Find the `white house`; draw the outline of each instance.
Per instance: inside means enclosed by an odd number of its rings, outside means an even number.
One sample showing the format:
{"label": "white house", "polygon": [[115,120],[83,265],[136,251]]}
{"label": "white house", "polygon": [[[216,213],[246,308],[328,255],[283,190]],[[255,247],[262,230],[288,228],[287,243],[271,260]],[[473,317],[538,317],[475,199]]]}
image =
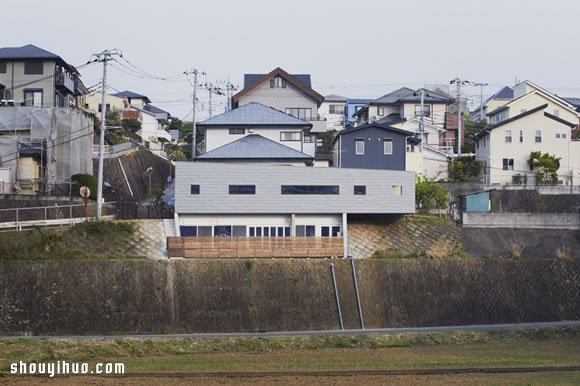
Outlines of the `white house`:
{"label": "white house", "polygon": [[347,98],[338,95],[332,94],[326,96],[320,107],[318,111],[321,118],[326,120],[326,130],[336,130],[338,131],[344,129],[346,117],[345,113],[346,105]]}
{"label": "white house", "polygon": [[[268,106],[255,102],[250,102],[225,113],[210,118],[197,124],[198,129],[204,136],[204,150],[195,158],[201,160],[214,160],[218,159],[237,160],[260,160],[264,162],[303,159],[312,161],[314,157],[316,141],[315,135],[310,134],[311,124],[305,121]],[[239,140],[252,136],[243,141]]]}
{"label": "white house", "polygon": [[[534,184],[535,172],[531,170],[528,162],[531,152],[538,151],[561,157],[558,173],[560,180],[567,184],[580,184],[580,142],[571,139],[571,130],[576,127],[577,122],[572,122],[554,115],[554,103],[544,103],[534,108],[512,113],[513,106],[511,102],[489,114],[491,122],[496,122],[487,126],[485,130],[476,137],[476,159],[483,161],[485,180],[488,184],[511,184],[515,175],[525,175],[529,184]],[[538,97],[538,93],[534,92],[529,96],[533,98]]]}

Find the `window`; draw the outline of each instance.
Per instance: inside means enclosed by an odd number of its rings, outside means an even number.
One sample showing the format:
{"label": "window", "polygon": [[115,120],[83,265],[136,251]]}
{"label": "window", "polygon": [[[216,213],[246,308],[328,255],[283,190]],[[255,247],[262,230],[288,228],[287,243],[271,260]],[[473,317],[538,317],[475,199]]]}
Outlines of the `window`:
{"label": "window", "polygon": [[42,89],[25,89],[24,92],[24,105],[29,106],[31,106],[42,107],[43,103],[43,93]]}
{"label": "window", "polygon": [[[98,107],[98,111],[99,113],[102,112],[102,104],[99,103]],[[106,109],[107,111],[111,111],[110,104],[107,103],[106,105]]]}
{"label": "window", "polygon": [[249,229],[249,237],[290,237],[290,226],[250,226]]}
{"label": "window", "polygon": [[7,71],[7,66],[5,62],[0,62],[0,73],[6,73]]}
{"label": "window", "polygon": [[355,147],[355,154],[358,155],[364,155],[365,153],[365,144],[364,140],[356,140]]}
{"label": "window", "polygon": [[561,137],[562,135],[562,139],[566,139],[567,138],[567,134],[566,133],[562,133]]}
{"label": "window", "polygon": [[553,115],[557,117],[559,117],[559,109],[554,109],[553,111]]}
{"label": "window", "polygon": [[286,108],[285,110],[286,114],[293,116],[300,119],[307,120],[312,118],[312,109],[310,108]]}
{"label": "window", "polygon": [[556,137],[557,139],[561,138],[561,134],[560,133],[556,133]]}
{"label": "window", "polygon": [[197,233],[198,237],[211,237],[212,235],[212,227],[210,226],[198,226],[197,229]]}
{"label": "window", "polygon": [[504,158],[503,161],[503,170],[514,170],[514,161],[515,160],[511,159]]}
{"label": "window", "polygon": [[392,155],[393,153],[393,140],[391,139],[384,139],[384,154],[387,155]]}
{"label": "window", "polygon": [[402,195],[402,186],[400,185],[393,185],[391,188],[391,193],[394,195]]}
{"label": "window", "polygon": [[232,229],[232,233],[233,237],[246,237],[246,226],[233,226]]}
{"label": "window", "polygon": [[411,153],[415,152],[415,145],[413,144],[407,144],[406,148],[406,152]]}
{"label": "window", "polygon": [[270,80],[270,88],[277,88],[281,87],[282,88],[286,88],[287,86],[287,81],[278,76]]}
{"label": "window", "polygon": [[200,193],[200,185],[190,185],[190,194],[194,194],[199,195]]}
{"label": "window", "polygon": [[344,114],[344,105],[329,105],[329,113],[332,114]]}
{"label": "window", "polygon": [[252,195],[256,193],[256,189],[255,185],[229,185],[229,194],[252,194]]}
{"label": "window", "polygon": [[42,62],[25,62],[24,73],[25,74],[43,74],[43,67],[44,63]]}
{"label": "window", "polygon": [[335,195],[339,194],[339,185],[281,185],[281,194],[286,195]]}
{"label": "window", "polygon": [[299,237],[314,237],[315,235],[315,226],[313,225],[297,225],[296,228],[296,236]]}
{"label": "window", "polygon": [[245,134],[245,128],[230,128],[229,130],[229,134],[232,135],[241,135]]}
{"label": "window", "polygon": [[283,141],[301,141],[301,132],[281,132],[280,135],[280,140]]}
{"label": "window", "polygon": [[359,111],[361,109],[362,109],[363,106],[355,106],[355,113]]}
{"label": "window", "polygon": [[511,143],[512,141],[512,134],[511,130],[506,130],[505,133],[505,142],[507,143]]}
{"label": "window", "polygon": [[193,237],[197,236],[197,227],[195,226],[180,226],[180,235],[183,237],[188,236]]}
{"label": "window", "polygon": [[336,237],[340,235],[340,226],[321,226],[321,236],[324,237]]}
{"label": "window", "polygon": [[377,115],[380,116],[384,116],[384,108],[382,107],[378,107],[377,110]]}
{"label": "window", "polygon": [[213,227],[214,233],[214,237],[231,237],[232,235],[232,226],[215,226]]}
{"label": "window", "polygon": [[523,135],[523,130],[520,130],[519,133],[519,142],[522,143],[523,143],[524,138]]}
{"label": "window", "polygon": [[316,135],[304,135],[304,143],[316,143]]}
{"label": "window", "polygon": [[542,141],[542,135],[541,130],[536,130],[535,135],[535,142],[537,143],[541,143]]}
{"label": "window", "polygon": [[366,186],[362,185],[355,185],[354,188],[354,195],[366,195]]}
{"label": "window", "polygon": [[[424,117],[430,117],[431,115],[431,105],[425,105],[424,103],[423,107],[423,111]],[[416,117],[420,117],[421,115],[421,105],[419,104],[420,105],[415,105],[415,115]]]}

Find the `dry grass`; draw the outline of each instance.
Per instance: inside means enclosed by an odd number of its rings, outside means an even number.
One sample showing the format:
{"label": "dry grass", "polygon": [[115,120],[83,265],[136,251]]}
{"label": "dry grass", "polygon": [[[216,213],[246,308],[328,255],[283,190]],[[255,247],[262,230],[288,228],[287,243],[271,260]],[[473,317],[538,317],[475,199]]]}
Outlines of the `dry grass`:
{"label": "dry grass", "polygon": [[523,250],[525,249],[525,245],[521,244],[523,243],[516,243],[512,244],[512,259],[517,260],[521,259]]}
{"label": "dry grass", "polygon": [[453,247],[448,243],[444,241],[438,241],[429,248],[425,253],[425,257],[432,259],[444,259],[454,255],[455,251]]}
{"label": "dry grass", "polygon": [[557,248],[555,252],[556,254],[557,259],[561,260],[562,261],[567,261],[571,259],[571,255],[570,250],[568,247],[564,246],[561,248]]}

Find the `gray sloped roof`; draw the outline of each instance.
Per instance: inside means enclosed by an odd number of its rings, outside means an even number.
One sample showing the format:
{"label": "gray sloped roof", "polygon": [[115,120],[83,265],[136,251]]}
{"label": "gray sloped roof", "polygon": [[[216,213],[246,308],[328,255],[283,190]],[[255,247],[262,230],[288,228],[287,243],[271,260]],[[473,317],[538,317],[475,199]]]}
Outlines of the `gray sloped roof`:
{"label": "gray sloped roof", "polygon": [[310,123],[294,117],[271,107],[262,104],[257,102],[251,102],[229,111],[213,117],[198,123],[197,126],[212,126],[235,125],[249,125],[253,126],[266,125],[297,126],[312,127]]}
{"label": "gray sloped roof", "polygon": [[[244,88],[248,87],[260,79],[267,74],[244,74]],[[311,88],[311,78],[310,74],[291,74],[292,76],[302,83]]]}
{"label": "gray sloped roof", "polygon": [[325,95],[324,101],[327,102],[346,102],[347,98],[336,94],[331,94],[326,96]]}
{"label": "gray sloped roof", "polygon": [[126,90],[126,91],[119,92],[115,94],[111,94],[114,96],[124,98],[144,99],[147,103],[151,102],[147,96],[143,95],[130,91]]}
{"label": "gray sloped roof", "polygon": [[60,56],[31,44],[20,47],[6,47],[0,48],[0,60],[53,60],[67,68],[70,72],[79,73],[76,69],[61,58]]}
{"label": "gray sloped roof", "polygon": [[220,159],[286,159],[313,160],[312,156],[308,155],[257,134],[250,134],[235,141],[212,150],[195,158],[200,160],[209,159],[215,160]]}
{"label": "gray sloped roof", "polygon": [[148,111],[154,114],[167,114],[168,116],[172,116],[171,115],[170,113],[155,106],[150,104],[146,104],[144,107],[144,110]]}
{"label": "gray sloped roof", "polygon": [[[419,93],[407,87],[403,87],[379,98],[371,102],[370,104],[394,104],[414,102],[419,103],[421,99]],[[430,90],[425,90],[424,101],[426,103],[452,103],[453,99],[446,95],[441,94],[436,91]]]}
{"label": "gray sloped roof", "polygon": [[414,90],[406,87],[401,88],[396,90],[372,101],[371,104],[392,104],[397,102],[400,98],[408,96],[413,94]]}

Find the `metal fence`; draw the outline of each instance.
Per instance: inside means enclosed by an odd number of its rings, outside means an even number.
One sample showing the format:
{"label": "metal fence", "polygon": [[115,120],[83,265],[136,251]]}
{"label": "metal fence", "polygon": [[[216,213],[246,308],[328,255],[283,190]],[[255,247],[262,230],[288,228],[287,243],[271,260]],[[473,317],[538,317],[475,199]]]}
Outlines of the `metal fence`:
{"label": "metal fence", "polygon": [[[96,203],[89,203],[85,208],[84,204],[60,205],[35,207],[0,209],[0,231],[18,231],[40,227],[45,228],[59,226],[57,227],[70,226],[88,220],[94,219],[96,211]],[[116,215],[117,211],[116,203],[112,202],[103,205],[102,216],[112,216]]]}
{"label": "metal fence", "polygon": [[117,215],[119,219],[174,219],[174,207],[169,207],[163,204],[158,205],[150,204],[141,204],[131,201],[118,202],[118,211]]}

